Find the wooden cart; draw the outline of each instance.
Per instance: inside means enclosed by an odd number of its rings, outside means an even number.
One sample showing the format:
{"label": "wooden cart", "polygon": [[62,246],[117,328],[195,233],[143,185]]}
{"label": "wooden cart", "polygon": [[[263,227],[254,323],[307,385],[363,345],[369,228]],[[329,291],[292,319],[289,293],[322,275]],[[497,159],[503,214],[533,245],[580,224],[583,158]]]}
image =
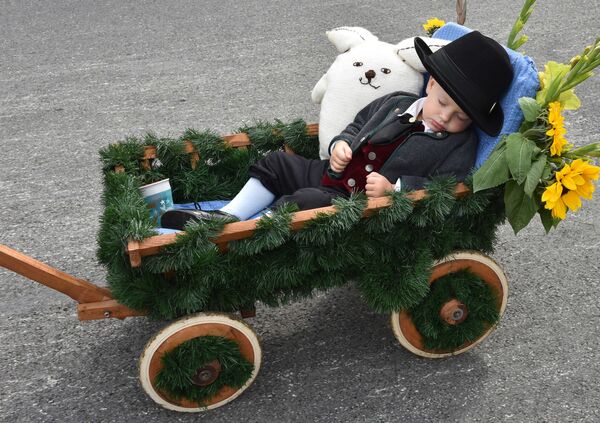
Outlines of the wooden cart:
{"label": "wooden cart", "polygon": [[[151,338],[141,355],[139,366],[141,384],[149,396],[157,403],[169,409],[186,412],[192,412],[219,407],[231,401],[243,392],[254,380],[260,368],[262,354],[258,338],[252,329],[243,319],[254,316],[255,310],[251,307],[240,311],[241,318],[231,313],[203,312],[184,317],[169,324]],[[200,403],[184,398],[175,398],[162,390],[156,383],[156,377],[163,367],[163,356],[189,340],[215,336],[231,340],[238,346],[241,354],[252,366],[251,376],[239,387],[223,386],[205,402]],[[65,273],[18,252],[4,245],[0,245],[0,265],[30,279],[63,293],[76,301],[79,320],[93,320],[141,316],[147,313],[126,307],[113,298],[111,291]],[[506,306],[508,289],[507,280],[500,266],[487,256],[477,251],[458,251],[434,263],[429,279],[430,284],[444,276],[462,270],[467,270],[481,278],[493,290],[496,300],[496,310],[501,316]],[[459,354],[469,350],[486,338],[495,327],[490,325],[475,339],[449,350],[427,349],[409,311],[400,309],[390,315],[394,335],[403,347],[422,357],[437,358]],[[168,234],[149,237],[139,242],[130,240],[127,249],[130,265],[133,269],[139,267],[145,258],[159,254],[165,247],[174,243],[178,234]],[[226,254],[229,242],[252,237],[259,219],[226,224],[220,235],[212,240],[218,247],[221,254]],[[449,325],[460,325],[468,319],[469,307],[456,299],[450,299],[439,308],[439,318]],[[205,387],[215,383],[222,370],[220,361],[216,359],[199,365],[190,381],[196,386]],[[290,224],[293,231],[301,229],[317,215],[337,213],[334,206],[296,212]],[[362,217],[368,217],[390,206],[390,198],[385,197],[369,200]],[[225,141],[235,148],[246,148],[250,143],[248,135],[241,133],[224,137]],[[140,161],[140,166],[147,167],[156,156],[156,149],[149,145]],[[192,143],[185,143],[193,167],[200,158]],[[409,194],[412,201],[416,203],[428,196],[427,191],[416,191]],[[464,184],[457,184],[454,195],[460,197],[470,193]],[[308,132],[314,135],[318,133],[318,125],[308,125]],[[118,168],[114,172],[124,171]]]}

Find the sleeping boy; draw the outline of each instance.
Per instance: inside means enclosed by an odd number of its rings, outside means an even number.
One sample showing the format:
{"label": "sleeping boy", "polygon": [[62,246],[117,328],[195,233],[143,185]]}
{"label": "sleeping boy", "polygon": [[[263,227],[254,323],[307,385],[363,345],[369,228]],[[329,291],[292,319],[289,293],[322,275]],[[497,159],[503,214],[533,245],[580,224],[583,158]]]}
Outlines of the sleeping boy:
{"label": "sleeping boy", "polygon": [[277,207],[285,203],[296,203],[301,210],[328,206],[336,196],[348,197],[353,191],[364,191],[369,198],[380,197],[389,191],[421,189],[433,177],[454,177],[460,181],[468,175],[474,165],[478,141],[472,122],[491,135],[498,135],[503,123],[503,114],[499,101],[512,82],[513,72],[507,53],[501,45],[476,30],[455,40],[433,53],[423,40],[415,38],[415,48],[422,63],[431,76],[426,86],[426,97],[419,98],[409,93],[396,92],[377,99],[361,110],[341,134],[333,138],[329,148],[331,155],[330,160],[313,160],[277,151],[267,155],[251,167],[249,173],[250,179],[229,204],[217,211],[189,210],[169,210],[161,218],[162,227],[181,230],[189,220],[223,219],[246,220],[268,206]]}

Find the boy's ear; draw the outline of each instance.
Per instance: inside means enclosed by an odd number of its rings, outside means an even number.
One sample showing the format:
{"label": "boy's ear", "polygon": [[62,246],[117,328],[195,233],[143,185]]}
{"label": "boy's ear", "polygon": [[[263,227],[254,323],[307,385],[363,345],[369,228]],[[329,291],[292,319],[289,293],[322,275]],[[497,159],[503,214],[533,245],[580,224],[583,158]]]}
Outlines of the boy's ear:
{"label": "boy's ear", "polygon": [[[402,41],[396,45],[398,56],[406,63],[413,68],[421,73],[425,73],[426,71],[419,58],[414,46],[414,37],[411,37]],[[431,49],[434,52],[451,42],[447,40],[425,37],[420,37]]]}
{"label": "boy's ear", "polygon": [[340,53],[346,52],[351,48],[366,41],[370,41],[372,40],[376,41],[379,39],[369,31],[361,27],[339,27],[326,32],[328,38]]}

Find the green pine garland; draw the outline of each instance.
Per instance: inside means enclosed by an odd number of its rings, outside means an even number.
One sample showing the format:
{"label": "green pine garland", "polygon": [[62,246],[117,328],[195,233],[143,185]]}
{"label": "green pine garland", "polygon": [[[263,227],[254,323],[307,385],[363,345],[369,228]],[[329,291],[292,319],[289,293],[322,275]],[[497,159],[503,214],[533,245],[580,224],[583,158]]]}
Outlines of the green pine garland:
{"label": "green pine garland", "polygon": [[[213,133],[188,130],[181,138],[169,140],[150,135],[140,141],[130,138],[101,151],[105,174],[104,212],[98,237],[98,258],[108,269],[108,280],[115,298],[128,307],[147,311],[152,317],[169,319],[200,311],[236,311],[258,301],[271,306],[277,306],[354,280],[368,305],[378,312],[387,313],[413,307],[422,301],[429,291],[427,281],[432,263],[457,249],[469,249],[491,253],[496,226],[505,221],[501,190],[488,190],[458,198],[453,195],[455,180],[435,180],[428,185],[429,197],[413,205],[404,192],[390,194],[392,206],[382,209],[369,219],[360,218],[367,201],[363,193],[333,202],[339,213],[319,216],[301,230],[293,232],[288,228],[295,206],[282,207],[259,221],[257,230],[251,238],[229,243],[229,252],[221,255],[210,239],[220,232],[225,222],[194,223],[159,255],[144,258],[141,268],[131,269],[124,249],[128,239],[142,239],[154,233],[151,220],[137,188],[150,177],[170,177],[176,203],[231,198],[247,180],[249,167],[263,155],[294,143],[310,145],[316,158],[316,137],[307,137],[305,123],[297,121],[287,126],[280,122],[242,128],[251,137],[252,145],[246,149],[232,149]],[[137,164],[143,145],[156,144],[159,166],[144,172]],[[201,161],[193,171],[188,156],[184,151],[183,140],[191,140],[200,153]],[[121,164],[128,172],[116,175],[111,168]],[[175,276],[167,277],[163,273],[175,269]]]}
{"label": "green pine garland", "polygon": [[[241,353],[235,341],[219,336],[201,336],[184,342],[172,350],[164,354],[161,359],[163,367],[155,379],[156,387],[175,399],[184,398],[197,403],[201,406],[205,406],[207,401],[220,391],[225,385],[234,388],[241,388],[250,378],[254,369],[254,365],[246,360]],[[190,382],[198,369],[216,359],[220,362],[221,370],[217,379],[212,383],[206,386],[198,386]]]}
{"label": "green pine garland", "polygon": [[[412,320],[422,337],[424,346],[430,350],[450,351],[455,350],[467,342],[473,342],[483,334],[487,328],[496,324],[499,318],[499,313],[497,309],[497,299],[491,288],[481,278],[467,270],[462,270],[442,277],[433,283],[429,295],[420,303],[411,309]],[[455,325],[447,324],[439,315],[442,305],[455,297],[468,308],[468,316],[462,323]]]}

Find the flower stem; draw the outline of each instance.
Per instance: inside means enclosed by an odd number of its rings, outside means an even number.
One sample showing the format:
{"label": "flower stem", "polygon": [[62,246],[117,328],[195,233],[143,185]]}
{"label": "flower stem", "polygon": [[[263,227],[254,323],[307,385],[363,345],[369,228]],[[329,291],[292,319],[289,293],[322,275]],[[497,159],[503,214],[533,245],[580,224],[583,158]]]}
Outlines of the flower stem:
{"label": "flower stem", "polygon": [[527,21],[533,10],[533,5],[536,0],[526,0],[520,13],[511,30],[507,43],[507,47],[511,49],[515,50],[523,44],[527,39],[527,37],[520,37],[519,40],[515,41],[516,36],[520,32]]}

